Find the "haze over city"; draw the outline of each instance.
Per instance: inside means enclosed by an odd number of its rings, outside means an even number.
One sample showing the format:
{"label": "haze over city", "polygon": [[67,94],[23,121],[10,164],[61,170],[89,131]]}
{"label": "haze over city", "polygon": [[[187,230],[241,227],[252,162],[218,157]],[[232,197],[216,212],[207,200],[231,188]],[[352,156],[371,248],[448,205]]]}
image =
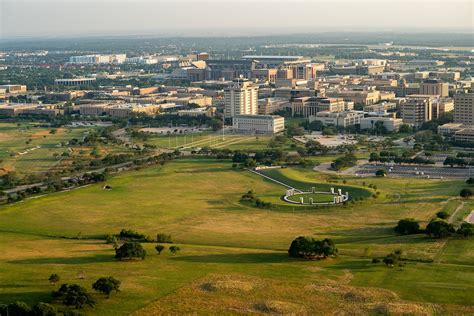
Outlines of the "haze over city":
{"label": "haze over city", "polygon": [[31,37],[121,35],[127,34],[165,36],[222,36],[309,33],[325,31],[402,31],[407,32],[444,31],[472,32],[473,28],[473,2],[468,0],[433,1],[429,0],[405,0],[391,1],[361,0],[308,1],[226,0],[221,1],[185,0],[170,1],[166,0],[149,1],[115,0],[62,0],[0,0],[0,34],[2,38],[21,37]]}

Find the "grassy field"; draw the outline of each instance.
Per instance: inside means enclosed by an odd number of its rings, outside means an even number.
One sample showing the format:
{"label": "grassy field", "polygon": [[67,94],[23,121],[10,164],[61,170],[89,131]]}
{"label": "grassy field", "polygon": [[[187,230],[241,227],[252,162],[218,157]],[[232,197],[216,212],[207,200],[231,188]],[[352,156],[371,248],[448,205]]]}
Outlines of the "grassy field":
{"label": "grassy field", "polygon": [[333,199],[334,195],[330,194],[312,193],[309,193],[305,194],[299,194],[288,197],[289,200],[292,201],[296,202],[300,202],[302,197],[304,203],[310,203],[311,199],[316,203],[317,202],[333,202]]}
{"label": "grassy field", "polygon": [[88,130],[84,128],[66,129],[57,129],[54,134],[50,133],[51,129],[36,127],[34,123],[23,123],[19,125],[11,123],[0,123],[0,169],[2,172],[9,171],[15,171],[20,174],[28,173],[43,172],[52,168],[61,162],[61,159],[54,156],[62,154],[68,149],[64,144],[68,141],[74,138],[81,139]]}
{"label": "grassy field", "polygon": [[[472,240],[433,240],[422,235],[396,236],[391,229],[400,218],[415,217],[424,225],[441,209],[455,210],[456,197],[463,184],[459,182],[376,178],[365,179],[346,177],[346,183],[334,176],[320,174],[308,169],[290,168],[272,171],[274,176],[304,187],[316,183],[322,187],[348,187],[368,196],[365,201],[326,209],[291,211],[253,208],[239,202],[241,195],[253,189],[257,196],[269,201],[278,200],[286,188],[246,171],[232,169],[230,162],[205,159],[181,159],[165,165],[120,174],[107,181],[113,190],[104,191],[101,184],[30,199],[0,208],[0,303],[20,300],[31,302],[51,300],[50,291],[56,287],[46,281],[51,273],[58,273],[64,283],[79,283],[89,287],[98,277],[112,275],[122,281],[122,291],[108,300],[97,295],[98,303],[96,309],[86,309],[87,314],[124,315],[133,312],[137,315],[189,313],[208,314],[240,314],[263,313],[298,314],[328,314],[337,309],[346,313],[410,312],[417,314],[472,314],[474,302],[471,294],[474,289],[474,244]],[[113,248],[96,237],[118,232],[122,228],[133,229],[153,237],[158,233],[169,233],[182,250],[175,256],[166,251],[158,257],[152,243],[144,244],[149,254],[144,261],[118,262],[113,258]],[[339,257],[320,261],[302,261],[288,258],[286,251],[292,240],[299,235],[308,235],[318,238],[333,238],[339,250]],[[393,268],[371,264],[371,257],[382,256],[401,248],[409,260],[405,266]],[[474,208],[473,202],[467,201],[462,210]],[[378,198],[369,197],[376,191],[382,192]],[[376,185],[377,190],[369,189],[368,184]]]}

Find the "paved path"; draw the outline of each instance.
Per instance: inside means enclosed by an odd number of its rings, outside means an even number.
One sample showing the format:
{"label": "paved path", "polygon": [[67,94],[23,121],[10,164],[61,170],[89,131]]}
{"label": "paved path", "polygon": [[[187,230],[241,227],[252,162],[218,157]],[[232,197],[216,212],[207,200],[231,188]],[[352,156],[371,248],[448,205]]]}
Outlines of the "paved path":
{"label": "paved path", "polygon": [[452,224],[456,218],[458,213],[458,212],[462,210],[465,204],[464,200],[456,209],[453,213],[448,220],[448,223]]}
{"label": "paved path", "polygon": [[260,176],[265,178],[269,180],[277,183],[290,189],[293,189],[298,192],[302,192],[302,191],[291,186],[280,181],[263,174],[257,171],[250,169],[246,169],[249,171]]}

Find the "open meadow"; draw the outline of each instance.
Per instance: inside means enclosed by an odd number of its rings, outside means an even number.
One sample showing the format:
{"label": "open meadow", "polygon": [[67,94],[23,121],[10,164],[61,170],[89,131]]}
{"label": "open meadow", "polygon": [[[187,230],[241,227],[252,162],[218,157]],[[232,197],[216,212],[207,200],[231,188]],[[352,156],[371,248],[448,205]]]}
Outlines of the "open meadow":
{"label": "open meadow", "polygon": [[[344,177],[345,182],[336,176],[318,173],[307,168],[287,168],[264,171],[273,178],[305,190],[313,186],[324,191],[332,187],[347,189],[352,196],[364,198],[341,206],[311,208],[285,205],[281,198],[287,188],[247,171],[233,168],[230,161],[187,157],[159,166],[118,174],[105,182],[113,189],[103,190],[104,183],[27,199],[17,204],[0,206],[0,302],[25,301],[29,303],[40,301],[51,302],[51,290],[59,286],[48,283],[48,277],[53,273],[60,274],[62,283],[77,283],[89,287],[100,276],[113,276],[122,281],[122,291],[107,299],[97,295],[97,307],[83,310],[88,315],[136,315],[193,313],[202,314],[333,314],[336,307],[344,313],[368,314],[409,312],[415,314],[474,314],[473,283],[474,241],[453,238],[437,240],[422,235],[397,236],[392,229],[400,218],[412,217],[421,221],[423,227],[440,210],[467,215],[474,206],[472,201],[460,201],[457,196],[464,183],[460,181]],[[123,228],[132,229],[155,238],[157,233],[169,234],[181,250],[174,256],[166,250],[159,256],[154,249],[155,243],[143,243],[148,253],[146,260],[120,261],[114,260],[114,249],[102,239],[108,234],[117,233]],[[287,253],[291,240],[300,235],[334,239],[339,252],[337,257],[318,261],[290,259]],[[400,248],[408,260],[404,266],[391,268],[371,263],[372,258],[384,256]],[[240,201],[240,196],[252,189],[258,198],[273,204],[269,209],[259,208]]]}

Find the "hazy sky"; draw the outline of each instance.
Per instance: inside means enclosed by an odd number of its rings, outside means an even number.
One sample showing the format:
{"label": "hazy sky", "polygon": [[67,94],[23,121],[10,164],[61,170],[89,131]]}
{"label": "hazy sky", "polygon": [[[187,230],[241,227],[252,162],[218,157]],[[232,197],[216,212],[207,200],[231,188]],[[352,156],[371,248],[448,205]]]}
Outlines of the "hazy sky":
{"label": "hazy sky", "polygon": [[445,31],[460,30],[466,32],[473,31],[473,0],[467,0],[295,0],[221,0],[215,1],[201,0],[17,0],[0,0],[0,37],[6,38],[20,36],[54,36],[143,34],[168,35],[245,35],[273,33],[284,33],[330,31],[383,31],[392,30],[415,31]]}

